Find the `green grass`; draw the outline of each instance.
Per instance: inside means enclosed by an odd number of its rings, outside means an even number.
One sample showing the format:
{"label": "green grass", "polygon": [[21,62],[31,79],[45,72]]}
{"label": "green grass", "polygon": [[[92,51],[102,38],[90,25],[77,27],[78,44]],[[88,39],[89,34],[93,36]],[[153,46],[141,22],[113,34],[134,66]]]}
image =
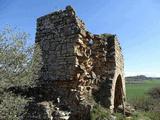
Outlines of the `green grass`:
{"label": "green grass", "polygon": [[139,84],[126,84],[127,99],[130,101],[130,100],[143,97],[144,97],[148,95],[145,93],[149,92],[147,91],[157,86],[160,86],[160,80],[148,80],[143,83]]}
{"label": "green grass", "polygon": [[107,119],[108,118],[109,120],[110,114],[109,110],[107,110],[107,109],[102,107],[102,106],[97,104],[97,105],[94,106],[91,112],[91,120],[98,120]]}

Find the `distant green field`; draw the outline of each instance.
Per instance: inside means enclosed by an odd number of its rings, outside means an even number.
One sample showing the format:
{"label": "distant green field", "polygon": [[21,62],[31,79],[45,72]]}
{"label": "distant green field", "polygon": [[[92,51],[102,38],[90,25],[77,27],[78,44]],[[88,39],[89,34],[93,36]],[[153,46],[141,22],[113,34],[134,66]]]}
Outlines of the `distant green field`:
{"label": "distant green field", "polygon": [[142,97],[146,96],[146,94],[148,91],[149,90],[157,86],[160,86],[160,80],[148,80],[143,83],[137,84],[126,84],[127,99],[129,100],[129,101],[133,99]]}

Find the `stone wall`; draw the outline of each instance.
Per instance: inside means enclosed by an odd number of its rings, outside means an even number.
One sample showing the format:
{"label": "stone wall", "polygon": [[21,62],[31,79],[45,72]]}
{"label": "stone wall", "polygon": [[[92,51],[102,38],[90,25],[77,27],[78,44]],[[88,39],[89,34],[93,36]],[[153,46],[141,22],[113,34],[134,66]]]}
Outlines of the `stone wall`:
{"label": "stone wall", "polygon": [[[46,96],[49,95],[51,100],[56,102],[58,98],[59,103],[53,103],[62,110],[65,108],[71,112],[70,119],[73,120],[76,118],[78,120],[85,120],[90,119],[88,115],[93,105],[99,103],[104,106],[112,110],[115,109],[119,105],[123,104],[125,96],[125,84],[123,72],[124,67],[123,58],[121,51],[120,45],[116,36],[116,35],[107,34],[95,35],[97,34],[92,34],[86,30],[85,25],[82,20],[81,20],[76,16],[75,12],[71,6],[67,6],[65,10],[61,10],[41,17],[37,19],[37,23],[36,42],[40,47],[42,54],[41,56],[42,60],[42,66],[40,70],[39,79],[41,88],[46,87],[45,91],[49,91],[51,92],[46,92]],[[122,91],[117,93],[114,91]]]}
{"label": "stone wall", "polygon": [[36,42],[39,42],[41,47],[43,56],[42,55],[43,60],[43,64],[42,77],[43,80],[72,80],[72,78],[74,70],[75,60],[74,47],[75,43],[79,37],[79,33],[80,29],[78,26],[78,19],[75,15],[75,13],[72,8],[68,7],[63,11],[58,11],[45,16],[41,17],[37,20],[37,25]]}

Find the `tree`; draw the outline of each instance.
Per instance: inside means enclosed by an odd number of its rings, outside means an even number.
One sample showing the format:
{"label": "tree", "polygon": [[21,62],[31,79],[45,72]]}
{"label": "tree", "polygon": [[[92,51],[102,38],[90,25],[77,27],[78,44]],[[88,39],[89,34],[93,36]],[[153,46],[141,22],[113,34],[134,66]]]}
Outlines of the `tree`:
{"label": "tree", "polygon": [[27,41],[29,37],[27,33],[23,32],[20,32],[15,29],[7,28],[6,28],[1,31],[0,32],[0,119],[5,120],[19,120],[22,116],[25,110],[24,109],[29,100],[23,96],[16,95],[11,91],[7,91],[10,87],[15,86],[23,86],[28,85],[26,86],[30,86],[35,82],[30,78],[31,72],[32,58],[33,50],[33,46],[31,45],[26,44]]}
{"label": "tree", "polygon": [[22,78],[28,72],[29,72],[30,65],[33,51],[33,47],[25,44],[28,38],[28,34],[24,32],[18,32],[10,28],[6,28],[1,32],[0,33],[0,72],[1,76],[0,80],[3,81],[7,80],[11,83],[14,84],[15,81],[18,82],[16,78],[18,77]]}

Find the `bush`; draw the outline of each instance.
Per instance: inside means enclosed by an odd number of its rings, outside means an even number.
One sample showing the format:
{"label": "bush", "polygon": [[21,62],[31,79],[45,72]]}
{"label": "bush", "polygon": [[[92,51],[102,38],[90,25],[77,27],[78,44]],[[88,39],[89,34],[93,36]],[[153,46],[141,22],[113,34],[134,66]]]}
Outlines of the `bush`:
{"label": "bush", "polygon": [[134,109],[146,111],[153,110],[155,106],[155,103],[157,103],[157,100],[152,99],[154,98],[148,97],[143,97],[139,98],[136,98],[131,101],[132,105],[136,108]]}
{"label": "bush", "polygon": [[149,120],[160,120],[160,112],[154,112],[156,111],[152,112],[154,111],[150,111],[148,112],[144,112],[143,115],[148,117],[149,118],[151,119]]}
{"label": "bush", "polygon": [[156,88],[151,88],[153,89],[149,90],[148,94],[154,99],[159,99],[160,101],[160,87],[154,87]]}
{"label": "bush", "polygon": [[110,119],[110,115],[111,115],[109,111],[110,110],[108,110],[104,108],[100,105],[95,105],[92,110],[91,113],[91,120],[103,120],[103,119],[107,120],[108,119],[109,120]]}
{"label": "bush", "polygon": [[29,100],[24,98],[24,97],[13,95],[15,94],[10,93],[6,93],[1,96],[0,111],[0,120],[19,120],[23,118],[23,114],[25,113],[25,109],[24,109],[27,104]]}

